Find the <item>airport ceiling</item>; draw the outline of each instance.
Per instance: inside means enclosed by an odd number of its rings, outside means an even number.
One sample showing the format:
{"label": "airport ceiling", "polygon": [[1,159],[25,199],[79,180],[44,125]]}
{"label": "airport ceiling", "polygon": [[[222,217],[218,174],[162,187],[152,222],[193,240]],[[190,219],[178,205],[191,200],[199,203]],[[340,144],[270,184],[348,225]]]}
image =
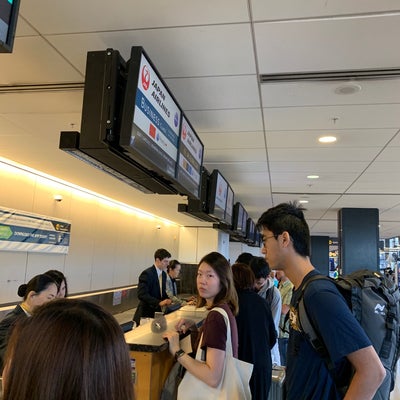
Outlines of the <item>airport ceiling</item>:
{"label": "airport ceiling", "polygon": [[[144,194],[92,168],[58,149],[60,130],[80,130],[86,55],[88,51],[115,48],[128,60],[133,45],[143,46],[190,120],[205,145],[204,165],[210,170],[219,169],[233,187],[236,201],[240,201],[255,221],[269,207],[290,200],[308,200],[306,216],[313,235],[337,236],[337,211],[344,207],[378,208],[380,215],[380,236],[385,238],[400,235],[400,77],[397,73],[400,66],[400,2],[396,0],[331,1],[327,0],[215,0],[211,1],[175,0],[82,0],[22,0],[13,54],[0,54],[0,156],[79,185],[187,226],[208,225],[177,212],[177,204],[186,202],[181,196],[155,195]],[[338,140],[332,144],[321,144],[317,139],[324,135],[334,135]],[[307,175],[318,175],[320,179],[308,179]]]}

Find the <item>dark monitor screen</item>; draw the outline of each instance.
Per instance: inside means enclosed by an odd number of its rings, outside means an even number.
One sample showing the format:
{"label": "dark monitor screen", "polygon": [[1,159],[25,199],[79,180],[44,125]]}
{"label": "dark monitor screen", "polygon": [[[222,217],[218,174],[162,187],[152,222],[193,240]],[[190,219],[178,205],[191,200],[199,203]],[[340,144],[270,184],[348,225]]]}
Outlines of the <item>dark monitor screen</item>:
{"label": "dark monitor screen", "polygon": [[175,179],[178,156],[178,152],[181,116],[182,112],[173,96],[148,57],[142,47],[132,47],[131,57],[128,63],[126,92],[123,107],[119,143],[129,157],[140,163],[149,170],[157,172],[163,177]]}
{"label": "dark monitor screen", "polygon": [[246,234],[246,240],[251,241],[249,242],[254,242],[255,236],[255,226],[254,221],[250,218],[247,219]]}
{"label": "dark monitor screen", "polygon": [[179,186],[183,187],[184,191],[191,197],[198,199],[200,198],[201,180],[204,146],[190,123],[183,114],[182,118],[178,157],[178,162],[176,174],[176,180]]}
{"label": "dark monitor screen", "polygon": [[234,203],[234,193],[231,187],[228,184],[227,198],[226,205],[225,216],[224,220],[230,227],[232,224],[233,211]]}
{"label": "dark monitor screen", "polygon": [[246,210],[244,208],[243,210],[242,227],[243,236],[245,237],[247,233],[247,226],[248,214]]}
{"label": "dark monitor screen", "polygon": [[0,0],[0,52],[12,52],[15,34],[19,8],[19,4],[20,0]]}
{"label": "dark monitor screen", "polygon": [[213,170],[210,176],[209,186],[208,211],[209,215],[210,215],[222,221],[225,219],[226,199],[227,201],[228,184],[226,180],[218,170]]}
{"label": "dark monitor screen", "polygon": [[235,232],[241,236],[245,236],[246,233],[245,228],[243,231],[243,217],[244,209],[241,203],[237,202],[234,206],[233,210],[232,229]]}

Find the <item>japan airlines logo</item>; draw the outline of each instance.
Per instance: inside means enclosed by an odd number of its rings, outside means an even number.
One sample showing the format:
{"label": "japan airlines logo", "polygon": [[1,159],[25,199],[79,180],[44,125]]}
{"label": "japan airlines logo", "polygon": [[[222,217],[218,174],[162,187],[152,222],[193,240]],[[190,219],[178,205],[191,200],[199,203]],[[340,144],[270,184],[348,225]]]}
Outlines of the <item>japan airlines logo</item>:
{"label": "japan airlines logo", "polygon": [[142,85],[144,89],[145,90],[147,90],[149,88],[150,84],[150,72],[145,64],[142,69],[141,77]]}
{"label": "japan airlines logo", "polygon": [[186,140],[187,133],[187,129],[185,125],[183,127],[182,135],[182,139],[185,140]]}
{"label": "japan airlines logo", "polygon": [[375,307],[374,312],[375,313],[381,315],[385,315],[384,311],[385,309],[385,305],[382,305],[378,303]]}

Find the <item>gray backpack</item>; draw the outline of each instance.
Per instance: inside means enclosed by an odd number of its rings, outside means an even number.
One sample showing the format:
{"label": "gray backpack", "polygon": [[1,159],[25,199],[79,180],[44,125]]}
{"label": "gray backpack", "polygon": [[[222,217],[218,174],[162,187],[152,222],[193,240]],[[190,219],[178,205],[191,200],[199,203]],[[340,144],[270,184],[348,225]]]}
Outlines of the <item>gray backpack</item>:
{"label": "gray backpack", "polygon": [[[376,271],[360,270],[335,280],[322,275],[314,275],[305,282],[295,307],[298,311],[298,316],[301,329],[305,334],[315,350],[324,360],[336,383],[337,381],[334,371],[334,362],[330,360],[328,352],[320,336],[309,319],[304,302],[304,294],[309,283],[317,279],[323,279],[334,282],[346,301],[353,314],[360,324],[371,341],[386,371],[386,378],[374,396],[374,400],[388,400],[390,396],[390,391],[394,390],[396,366],[400,353],[400,291],[393,281]],[[351,376],[347,385],[337,385],[340,391],[345,391],[350,383]]]}

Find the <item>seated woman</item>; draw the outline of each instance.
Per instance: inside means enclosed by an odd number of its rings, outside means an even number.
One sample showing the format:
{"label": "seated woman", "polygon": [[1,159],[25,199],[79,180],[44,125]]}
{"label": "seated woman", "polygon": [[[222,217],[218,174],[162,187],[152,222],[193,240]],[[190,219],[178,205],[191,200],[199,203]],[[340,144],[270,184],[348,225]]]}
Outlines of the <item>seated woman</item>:
{"label": "seated woman", "polygon": [[206,306],[210,310],[201,328],[202,336],[202,342],[198,344],[205,353],[205,362],[194,359],[179,348],[179,333],[184,332],[188,329],[196,329],[192,321],[183,319],[178,322],[176,330],[167,332],[162,336],[169,340],[169,350],[183,367],[198,379],[212,387],[217,387],[223,377],[226,351],[227,329],[224,318],[218,311],[212,309],[217,306],[224,309],[228,316],[231,328],[231,340],[234,357],[238,356],[238,340],[235,316],[238,311],[238,303],[237,294],[234,286],[231,267],[225,257],[215,251],[202,258],[199,264],[197,273],[198,307]]}
{"label": "seated woman", "polygon": [[107,312],[100,307],[87,301],[75,299],[60,299],[39,308],[32,317],[17,326],[12,334],[7,351],[3,376],[4,400],[133,400],[134,396],[129,353],[122,331],[116,320]]}
{"label": "seated woman", "polygon": [[56,298],[58,290],[56,282],[49,276],[45,274],[34,276],[27,284],[20,285],[18,289],[18,296],[22,297],[23,299],[22,303],[16,306],[14,310],[7,314],[4,319],[0,323],[0,372],[3,368],[4,356],[8,341],[8,339],[12,329],[19,320],[24,319],[32,315],[37,307]]}

